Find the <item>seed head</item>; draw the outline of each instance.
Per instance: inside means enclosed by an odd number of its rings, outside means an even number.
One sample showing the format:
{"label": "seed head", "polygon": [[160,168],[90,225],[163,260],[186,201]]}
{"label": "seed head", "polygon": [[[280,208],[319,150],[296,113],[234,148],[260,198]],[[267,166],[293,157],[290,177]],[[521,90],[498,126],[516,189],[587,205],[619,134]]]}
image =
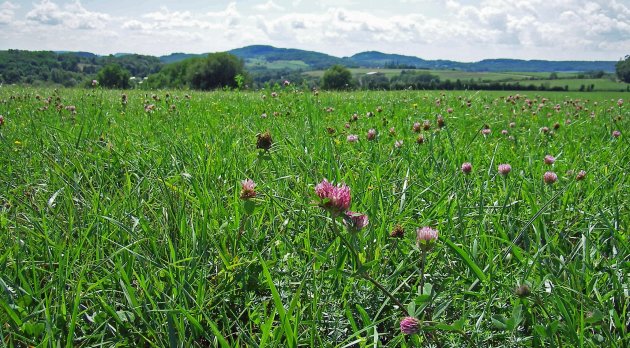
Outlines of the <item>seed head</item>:
{"label": "seed head", "polygon": [[524,284],[519,286],[515,289],[515,294],[519,297],[523,298],[529,296],[531,293],[531,291],[528,285]]}
{"label": "seed head", "polygon": [[550,155],[546,155],[544,158],[544,163],[550,165],[554,164],[556,158]]}
{"label": "seed head", "polygon": [[420,327],[421,323],[420,322],[417,318],[413,317],[405,317],[405,318],[401,320],[400,324],[401,332],[406,335],[410,335],[418,333],[420,331]]}
{"label": "seed head", "polygon": [[581,170],[580,170],[576,176],[576,180],[579,181],[583,180],[585,177],[587,173],[585,172],[587,171]]}
{"label": "seed head", "polygon": [[412,130],[415,132],[420,132],[421,130],[421,124],[419,122],[415,122],[412,127]]}
{"label": "seed head", "polygon": [[423,128],[425,131],[430,129],[431,125],[430,126],[430,122],[429,120],[425,120],[423,123]]}
{"label": "seed head", "polygon": [[[439,128],[443,128],[445,125],[445,121],[442,115],[438,115],[437,118],[437,123]],[[447,111],[447,112],[451,113],[452,111],[453,110],[449,108]],[[451,111],[448,111],[449,110]]]}
{"label": "seed head", "polygon": [[425,140],[423,135],[421,134],[419,134],[416,140],[416,143],[419,144],[423,144]]}
{"label": "seed head", "polygon": [[271,135],[269,131],[266,131],[265,133],[255,135],[257,136],[256,148],[263,149],[263,150],[268,151],[271,147],[273,143],[273,141]]}
{"label": "seed head", "polygon": [[390,234],[390,237],[395,238],[403,238],[405,233],[405,232],[401,225],[396,225]]}

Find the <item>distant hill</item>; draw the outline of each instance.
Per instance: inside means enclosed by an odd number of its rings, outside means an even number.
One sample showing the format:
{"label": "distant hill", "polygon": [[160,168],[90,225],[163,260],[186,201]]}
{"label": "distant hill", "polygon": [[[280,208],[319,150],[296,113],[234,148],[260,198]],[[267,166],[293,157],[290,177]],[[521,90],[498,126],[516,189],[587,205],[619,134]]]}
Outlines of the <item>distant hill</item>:
{"label": "distant hill", "polygon": [[160,56],[159,59],[161,62],[166,64],[173,63],[184,60],[190,58],[199,57],[207,54],[198,54],[176,53],[172,53],[172,54],[164,56]]}
{"label": "distant hill", "polygon": [[607,72],[614,72],[616,61],[559,61],[537,60],[499,59],[488,59],[477,62],[469,63],[458,62],[449,60],[425,60],[417,57],[394,54],[389,54],[373,51],[359,53],[347,58],[348,59],[363,67],[372,68],[377,68],[403,66],[411,66],[421,69],[434,69],[438,70],[442,69],[447,70],[451,69],[478,72],[561,72],[596,71],[601,70]]}
{"label": "distant hill", "polygon": [[332,65],[339,64],[354,66],[356,63],[347,61],[343,59],[319,52],[296,49],[278,48],[266,45],[253,45],[227,51],[245,60],[247,65],[248,60],[263,60],[271,63],[279,61],[301,61],[311,69],[314,70],[326,68]]}

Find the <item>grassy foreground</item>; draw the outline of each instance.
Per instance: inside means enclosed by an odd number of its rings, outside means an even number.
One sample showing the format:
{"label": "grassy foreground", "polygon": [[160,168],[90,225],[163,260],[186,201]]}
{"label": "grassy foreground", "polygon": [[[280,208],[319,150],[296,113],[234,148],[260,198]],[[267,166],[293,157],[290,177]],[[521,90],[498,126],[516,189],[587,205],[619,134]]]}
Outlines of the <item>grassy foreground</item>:
{"label": "grassy foreground", "polygon": [[[350,347],[475,346],[624,347],[630,343],[629,287],[630,113],[626,93],[547,93],[403,92],[305,93],[286,88],[276,92],[161,92],[152,95],[130,90],[124,103],[120,91],[88,90],[39,90],[2,87],[0,91],[0,146],[0,340],[5,346],[93,346]],[[368,215],[370,224],[359,231],[346,230],[340,220],[320,208],[313,188],[324,179],[350,186],[353,210]],[[425,250],[416,245],[416,229],[427,225],[439,231],[439,239]],[[418,334],[404,335],[399,324],[406,315],[420,319]],[[255,181],[256,198],[240,199],[242,179]],[[268,152],[257,148],[257,136],[269,131],[273,144]],[[542,176],[550,170],[557,175],[556,183],[545,183]],[[510,174],[498,175],[498,164],[511,164]],[[404,232],[402,239],[389,236],[398,224]],[[465,161],[473,165],[467,176],[460,169]],[[375,140],[365,138],[369,128],[378,131]],[[436,115],[444,117],[445,126],[439,129]],[[545,164],[544,156],[553,155],[555,163]],[[583,180],[575,180],[581,169],[587,173]],[[348,135],[359,135],[356,142],[348,142]]]}

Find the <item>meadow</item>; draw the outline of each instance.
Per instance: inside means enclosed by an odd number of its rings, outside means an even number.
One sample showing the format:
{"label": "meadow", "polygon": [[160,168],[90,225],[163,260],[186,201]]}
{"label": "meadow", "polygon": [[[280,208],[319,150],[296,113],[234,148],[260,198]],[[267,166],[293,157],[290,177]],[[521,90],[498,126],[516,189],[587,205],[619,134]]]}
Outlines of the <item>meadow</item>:
{"label": "meadow", "polygon": [[276,90],[215,92],[165,91],[160,92],[0,87],[0,339],[5,346],[296,347],[525,347],[624,347],[630,344],[629,286],[630,116],[627,93],[535,93],[459,91],[317,92],[286,86]]}

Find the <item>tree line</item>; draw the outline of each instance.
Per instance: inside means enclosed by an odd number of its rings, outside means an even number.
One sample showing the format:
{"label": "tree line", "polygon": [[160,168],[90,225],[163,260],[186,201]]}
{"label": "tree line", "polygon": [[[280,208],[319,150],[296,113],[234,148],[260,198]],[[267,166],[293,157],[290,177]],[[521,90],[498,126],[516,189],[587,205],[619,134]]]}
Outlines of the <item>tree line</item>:
{"label": "tree line", "polygon": [[[389,78],[384,74],[377,72],[353,76],[347,67],[340,65],[333,65],[326,70],[321,78],[293,70],[255,70],[248,72],[242,59],[226,52],[209,54],[205,56],[189,58],[175,63],[165,64],[160,62],[159,58],[134,54],[102,57],[87,53],[34,52],[14,50],[0,51],[0,83],[15,84],[56,84],[68,87],[79,86],[90,86],[95,78],[101,87],[125,89],[133,87],[147,89],[169,88],[207,90],[226,88],[241,88],[260,89],[289,81],[293,84],[311,88],[338,90],[363,89],[368,90],[400,90],[405,89],[428,90],[506,90],[567,91],[569,86],[551,86],[547,84],[525,83],[511,81],[451,80],[441,80],[440,77],[422,69],[402,70],[400,74]],[[620,80],[630,83],[630,55],[616,64],[616,74]],[[594,90],[594,85],[583,85],[579,90],[584,91]],[[595,78],[599,72],[587,72],[582,75]],[[557,74],[551,72],[550,79],[558,79]]]}

